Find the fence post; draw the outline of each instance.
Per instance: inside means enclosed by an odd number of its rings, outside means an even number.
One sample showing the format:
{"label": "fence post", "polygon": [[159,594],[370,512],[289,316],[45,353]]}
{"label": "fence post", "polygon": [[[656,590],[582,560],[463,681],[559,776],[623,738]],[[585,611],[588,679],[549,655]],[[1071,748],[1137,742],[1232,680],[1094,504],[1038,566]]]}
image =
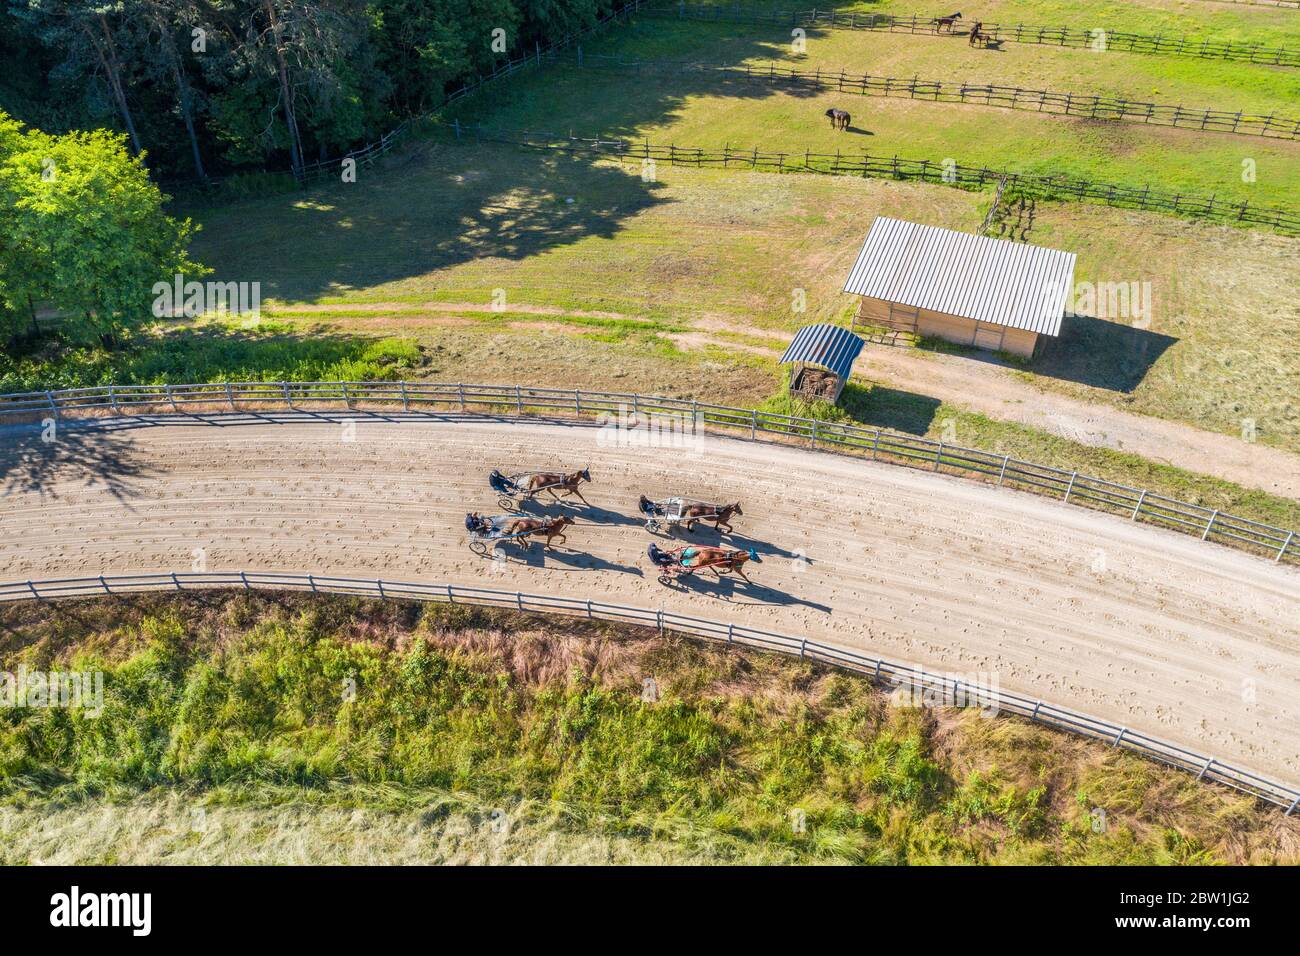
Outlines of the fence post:
{"label": "fence post", "polygon": [[580,416],[582,414],[581,397],[580,389],[574,389],[575,403],[575,408],[576,414]]}
{"label": "fence post", "polygon": [[226,381],[225,386],[225,391],[231,410],[235,410],[235,406],[231,383]]}
{"label": "fence post", "polygon": [[108,394],[115,412],[119,411],[118,401],[115,394],[114,388],[111,384],[108,389]]}
{"label": "fence post", "polygon": [[756,439],[757,421],[757,413],[756,409],[751,409],[751,440]]}
{"label": "fence post", "polygon": [[936,472],[939,466],[944,444],[942,441],[938,445],[936,451],[933,470]]}
{"label": "fence post", "polygon": [[1212,529],[1214,522],[1217,518],[1219,510],[1215,509],[1207,524],[1201,540],[1204,541],[1207,539],[1208,535]]}
{"label": "fence post", "polygon": [[35,587],[32,581],[29,578],[26,582],[28,588],[31,592],[34,598],[41,601],[41,596],[39,592]]}
{"label": "fence post", "polygon": [[409,397],[407,391],[407,384],[405,380],[400,381],[400,388],[403,404],[404,411],[409,411]]}
{"label": "fence post", "polygon": [[[59,418],[59,410],[57,404],[54,399],[51,391],[47,390],[45,394],[51,410],[56,420]],[[170,386],[168,386],[168,390],[170,390]]]}
{"label": "fence post", "polygon": [[521,388],[518,384],[515,386],[516,398],[516,410],[518,416],[522,416],[522,399]]}
{"label": "fence post", "polygon": [[1073,488],[1073,486],[1077,478],[1077,471],[1073,472],[1069,483],[1065,492],[1063,502],[1068,503],[1069,498]]}
{"label": "fence post", "polygon": [[1002,485],[1005,474],[1009,461],[1009,454],[1004,456],[999,475],[998,486]]}
{"label": "fence post", "polygon": [[1131,516],[1131,520],[1135,520],[1139,515],[1146,493],[1145,489],[1140,492],[1138,501]]}
{"label": "fence post", "polygon": [[1289,532],[1287,537],[1275,558],[1275,563],[1279,562],[1287,550],[1294,536],[1294,530]]}
{"label": "fence post", "polygon": [[463,382],[457,384],[458,391],[459,403],[461,411],[465,411],[466,406],[464,388]]}
{"label": "fence post", "polygon": [[1113,747],[1117,747],[1121,744],[1126,733],[1126,728],[1121,728],[1114,741],[1112,745]]}
{"label": "fence post", "polygon": [[240,578],[245,590],[251,590],[251,586],[249,582],[245,571],[241,570],[240,573]]}
{"label": "fence post", "polygon": [[1198,781],[1204,778],[1205,774],[1209,771],[1211,767],[1216,761],[1212,758],[1208,758],[1203,766],[1197,776]]}

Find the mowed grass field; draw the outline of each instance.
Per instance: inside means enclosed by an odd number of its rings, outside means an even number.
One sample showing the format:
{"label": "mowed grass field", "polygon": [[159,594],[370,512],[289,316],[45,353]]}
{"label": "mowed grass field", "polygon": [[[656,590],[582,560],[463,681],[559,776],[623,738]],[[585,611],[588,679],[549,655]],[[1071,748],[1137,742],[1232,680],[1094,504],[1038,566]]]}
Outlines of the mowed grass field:
{"label": "mowed grass field", "polygon": [[883,14],[903,18],[944,16],[959,9],[965,14],[968,24],[976,19],[1007,25],[1019,23],[1086,30],[1094,29],[1262,44],[1266,46],[1294,46],[1300,38],[1300,24],[1295,9],[1204,0],[1139,0],[1130,3],[1113,0],[984,0],[971,6],[963,3],[920,7],[912,0],[820,0],[816,3],[774,2],[767,0],[690,0],[691,6],[733,8],[769,13],[775,10],[810,10]]}
{"label": "mowed grass field", "polygon": [[[747,346],[779,346],[797,326],[814,321],[845,321],[856,303],[841,287],[872,218],[886,214],[968,231],[978,230],[992,196],[933,185],[661,166],[655,183],[642,182],[639,167],[464,141],[437,145],[423,159],[391,171],[365,173],[359,183],[194,212],[203,224],[194,251],[223,280],[261,280],[270,316],[344,331],[413,336],[430,347],[432,376],[628,388],[744,403],[775,387],[771,353],[761,361]],[[1149,329],[1137,336],[1121,322],[1080,323],[1066,343],[1019,372],[1041,387],[1234,435],[1253,418],[1261,441],[1294,448],[1300,443],[1300,361],[1297,357],[1300,241],[1263,232],[1088,205],[1038,203],[1030,241],[1077,252],[1076,282],[1150,282],[1152,305]],[[806,311],[795,312],[797,290],[803,290]],[[505,309],[491,310],[498,289]],[[859,370],[870,377],[869,352]]]}
{"label": "mowed grass field", "polygon": [[[978,105],[871,96],[752,79],[717,70],[688,69],[672,63],[760,69],[774,63],[783,67],[1006,86],[1123,98],[1190,108],[1300,117],[1300,70],[1207,60],[1008,44],[1001,52],[971,49],[965,39],[810,28],[805,53],[792,52],[788,29],[730,23],[715,24],[647,17],[607,34],[585,48],[582,68],[574,61],[520,77],[481,100],[465,101],[448,116],[496,127],[645,140],[662,145],[753,148],[769,151],[892,155],[1039,174],[1058,174],[1192,195],[1286,206],[1300,193],[1300,142],[1125,122],[1079,118]],[[834,131],[823,115],[831,107],[848,110],[854,118],[849,132]],[[600,57],[645,63],[640,67],[615,64]],[[1253,180],[1242,175],[1249,161]]]}

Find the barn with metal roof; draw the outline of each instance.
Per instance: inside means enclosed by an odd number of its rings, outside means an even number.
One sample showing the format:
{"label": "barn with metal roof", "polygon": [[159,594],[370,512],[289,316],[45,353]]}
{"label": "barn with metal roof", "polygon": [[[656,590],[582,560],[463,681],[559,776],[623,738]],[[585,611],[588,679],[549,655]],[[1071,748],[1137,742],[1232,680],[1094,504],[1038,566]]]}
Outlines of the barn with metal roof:
{"label": "barn with metal roof", "polygon": [[828,324],[815,324],[800,328],[779,362],[793,365],[790,381],[790,391],[810,398],[837,401],[850,375],[853,364],[866,342],[845,328]]}
{"label": "barn with metal roof", "polygon": [[982,348],[1032,357],[1041,336],[1057,336],[1072,288],[1076,256],[1071,253],[880,216],[875,219],[843,290],[863,297],[852,324],[894,329]]}

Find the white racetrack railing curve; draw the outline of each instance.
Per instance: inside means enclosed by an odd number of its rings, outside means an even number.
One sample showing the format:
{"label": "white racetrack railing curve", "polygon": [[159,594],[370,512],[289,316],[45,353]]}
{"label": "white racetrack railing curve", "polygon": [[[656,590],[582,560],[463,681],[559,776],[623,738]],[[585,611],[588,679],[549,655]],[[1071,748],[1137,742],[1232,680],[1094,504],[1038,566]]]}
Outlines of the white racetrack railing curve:
{"label": "white racetrack railing curve", "polygon": [[792,656],[864,675],[879,683],[909,689],[923,701],[946,706],[974,706],[992,714],[1009,713],[1146,757],[1283,808],[1288,816],[1300,805],[1300,791],[1156,738],[1041,701],[810,640],[744,626],[698,618],[664,610],[498,589],[294,573],[232,571],[136,574],[0,583],[0,602],[40,601],[133,593],[179,592],[219,588],[309,592],[497,607],[525,613],[558,614],[610,621],[702,638]]}
{"label": "white racetrack railing curve", "polygon": [[103,386],[0,395],[0,419],[81,414],[253,409],[258,407],[333,404],[353,409],[358,406],[443,408],[467,412],[477,409],[498,415],[566,417],[600,416],[611,425],[643,424],[675,415],[675,424],[758,440],[806,440],[812,447],[969,476],[1058,498],[1065,502],[1150,523],[1250,552],[1278,563],[1300,564],[1300,542],[1293,531],[1087,475],[880,428],[794,417],[695,401],[626,393],[516,386],[413,382],[260,382]]}

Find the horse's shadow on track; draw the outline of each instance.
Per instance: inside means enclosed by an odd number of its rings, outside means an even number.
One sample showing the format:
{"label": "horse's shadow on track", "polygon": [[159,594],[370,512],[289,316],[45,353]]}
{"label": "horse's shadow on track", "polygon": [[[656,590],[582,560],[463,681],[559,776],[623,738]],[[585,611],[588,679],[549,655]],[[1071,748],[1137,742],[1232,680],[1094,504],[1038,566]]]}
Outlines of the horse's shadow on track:
{"label": "horse's shadow on track", "polygon": [[707,571],[701,571],[692,576],[679,578],[668,587],[685,591],[694,591],[733,603],[743,603],[772,606],[802,606],[828,614],[833,610],[830,606],[796,597],[788,592],[758,582],[748,583],[733,576],[715,577]]}
{"label": "horse's shadow on track", "polygon": [[539,547],[529,548],[519,555],[517,560],[529,567],[544,568],[552,570],[612,571],[644,576],[644,570],[634,565],[627,565],[611,561],[586,552],[556,546],[547,551]]}

